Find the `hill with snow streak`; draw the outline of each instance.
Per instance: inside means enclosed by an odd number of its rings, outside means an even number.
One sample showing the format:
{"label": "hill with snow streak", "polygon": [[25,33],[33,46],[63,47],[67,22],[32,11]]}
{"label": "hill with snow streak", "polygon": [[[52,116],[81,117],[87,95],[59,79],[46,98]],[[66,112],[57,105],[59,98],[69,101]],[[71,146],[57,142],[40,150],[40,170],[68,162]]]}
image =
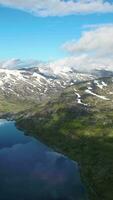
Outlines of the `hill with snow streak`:
{"label": "hill with snow streak", "polygon": [[40,100],[44,98],[49,97],[54,93],[62,91],[66,87],[82,81],[92,80],[95,76],[70,70],[66,71],[62,70],[58,72],[60,73],[56,73],[49,68],[37,67],[32,67],[34,68],[15,69],[17,70],[11,69],[0,69],[0,94],[4,95],[7,97],[15,97],[21,99],[31,99]]}

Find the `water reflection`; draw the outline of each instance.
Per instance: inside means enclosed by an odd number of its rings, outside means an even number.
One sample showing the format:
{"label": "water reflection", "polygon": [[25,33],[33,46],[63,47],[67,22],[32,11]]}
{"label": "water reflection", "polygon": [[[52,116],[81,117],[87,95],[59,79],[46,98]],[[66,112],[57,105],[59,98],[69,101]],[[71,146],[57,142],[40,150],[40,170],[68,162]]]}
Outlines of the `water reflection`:
{"label": "water reflection", "polygon": [[33,137],[26,136],[15,127],[14,122],[8,122],[4,120],[0,120],[0,200],[80,200],[84,199],[84,191],[80,181],[77,164],[66,157],[53,151],[38,141],[32,138]]}

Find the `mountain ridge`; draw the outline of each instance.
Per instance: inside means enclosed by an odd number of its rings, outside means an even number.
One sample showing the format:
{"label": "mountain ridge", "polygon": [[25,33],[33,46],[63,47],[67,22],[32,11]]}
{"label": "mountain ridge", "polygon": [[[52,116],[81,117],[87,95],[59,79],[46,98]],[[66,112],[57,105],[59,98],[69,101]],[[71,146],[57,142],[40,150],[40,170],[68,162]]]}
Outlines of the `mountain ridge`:
{"label": "mountain ridge", "polygon": [[[80,164],[82,177],[87,188],[89,199],[94,200],[112,200],[112,181],[113,179],[112,174],[113,158],[112,160],[113,150],[113,107],[113,78],[112,74],[104,76],[97,75],[95,76],[87,74],[84,75],[76,71],[74,72],[65,72],[65,75],[52,78],[41,74],[40,73],[37,68],[23,69],[16,70],[0,69],[0,117],[16,121],[16,126],[24,131],[24,132],[37,138],[57,151],[65,154]],[[44,96],[40,98],[40,94],[44,89],[47,89]],[[32,87],[36,92],[32,93]],[[37,90],[41,87],[40,93]],[[36,89],[33,87],[35,82]],[[21,96],[17,96],[18,92]],[[72,76],[73,74],[73,81],[72,82]],[[13,94],[15,90],[16,94]]]}
{"label": "mountain ridge", "polygon": [[50,97],[48,96],[53,94],[51,93],[56,93],[63,90],[65,88],[70,85],[72,85],[77,82],[83,81],[90,80],[94,79],[94,76],[89,74],[85,74],[75,71],[66,72],[62,71],[58,74],[45,70],[46,71],[39,69],[41,68],[34,67],[36,68],[18,69],[0,69],[0,90],[3,95],[10,96],[16,96],[17,99],[33,99],[42,100],[43,98]]}

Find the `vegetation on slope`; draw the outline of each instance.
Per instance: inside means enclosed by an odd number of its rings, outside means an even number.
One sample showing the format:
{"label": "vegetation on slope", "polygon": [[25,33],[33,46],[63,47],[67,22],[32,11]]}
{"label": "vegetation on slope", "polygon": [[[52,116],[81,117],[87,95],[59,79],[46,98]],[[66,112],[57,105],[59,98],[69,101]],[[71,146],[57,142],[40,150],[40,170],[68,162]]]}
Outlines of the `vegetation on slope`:
{"label": "vegetation on slope", "polygon": [[[34,111],[32,117],[26,115],[18,119],[17,126],[22,128],[43,142],[54,148],[54,149],[67,155],[72,159],[78,161],[79,165],[80,163],[82,177],[87,188],[90,200],[112,200],[113,193],[112,189],[113,185],[113,108],[112,103],[87,95],[83,98],[85,102],[89,101],[92,106],[86,107],[82,105],[78,105],[75,100],[75,94],[73,94],[73,87],[69,88],[57,99],[42,105],[34,108]],[[83,87],[81,84],[75,87]],[[93,103],[96,101],[96,104]],[[82,88],[81,93],[82,95]]]}
{"label": "vegetation on slope", "polygon": [[[93,92],[100,95],[104,95],[108,98],[112,98],[110,101],[104,100],[91,95],[84,92],[87,88],[87,82],[77,84],[68,88],[58,97],[58,96],[51,99],[51,101],[43,102],[39,105],[35,103],[30,102],[27,104],[22,103],[15,108],[19,111],[19,115],[16,123],[18,128],[25,130],[26,134],[30,134],[47,144],[57,151],[65,154],[71,158],[79,163],[81,170],[81,174],[89,195],[89,200],[112,200],[113,193],[112,189],[113,185],[113,102],[112,104],[113,95],[109,94],[113,87],[113,84],[110,77],[110,79],[105,79],[108,86],[102,89],[94,86],[96,85],[92,82],[90,86],[93,88]],[[83,102],[88,104],[88,107],[77,103],[77,97],[74,91],[75,87],[80,94]],[[8,110],[12,111],[13,108],[11,104],[9,105]]]}

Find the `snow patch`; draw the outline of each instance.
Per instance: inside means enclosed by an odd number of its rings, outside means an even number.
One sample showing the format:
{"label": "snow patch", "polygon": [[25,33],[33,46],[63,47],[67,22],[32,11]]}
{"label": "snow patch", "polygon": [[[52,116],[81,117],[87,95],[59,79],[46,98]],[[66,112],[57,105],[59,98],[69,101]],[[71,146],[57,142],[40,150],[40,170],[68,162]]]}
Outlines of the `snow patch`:
{"label": "snow patch", "polygon": [[92,90],[93,88],[92,87],[88,87],[88,90]]}
{"label": "snow patch", "polygon": [[87,106],[87,104],[83,103],[81,100],[81,95],[75,91],[77,91],[75,88],[74,90],[77,97],[77,103],[82,105]]}
{"label": "snow patch", "polygon": [[94,84],[95,82],[98,88],[99,87],[100,89],[104,89],[102,88],[107,86],[107,85],[103,80],[100,84],[98,81],[99,80],[94,80]]}
{"label": "snow patch", "polygon": [[80,98],[81,98],[80,94],[76,92],[75,93],[79,99]]}
{"label": "snow patch", "polygon": [[103,86],[105,86],[106,88],[107,84],[103,81],[102,82]]}
{"label": "snow patch", "polygon": [[111,100],[109,99],[104,96],[98,95],[87,89],[86,91],[85,89],[85,92],[92,95],[102,99],[105,100]]}

